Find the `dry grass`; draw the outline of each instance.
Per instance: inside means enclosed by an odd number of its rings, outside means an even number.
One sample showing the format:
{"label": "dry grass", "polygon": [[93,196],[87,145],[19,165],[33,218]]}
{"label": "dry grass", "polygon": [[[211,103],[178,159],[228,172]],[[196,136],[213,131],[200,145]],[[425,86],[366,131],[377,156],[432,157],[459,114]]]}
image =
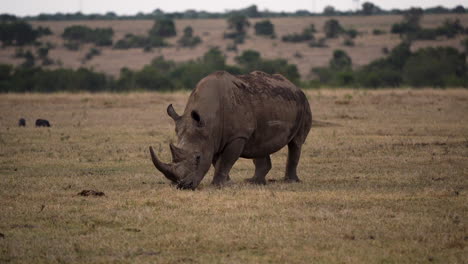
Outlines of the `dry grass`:
{"label": "dry grass", "polygon": [[[188,93],[164,94],[152,93],[104,94],[0,95],[0,262],[36,263],[40,262],[203,263],[461,263],[467,260],[468,174],[468,90],[392,90],[376,91],[321,90],[307,92],[315,119],[321,121],[313,128],[305,146],[299,170],[303,183],[287,184],[274,181],[265,186],[251,186],[242,181],[253,174],[253,166],[250,160],[239,160],[232,171],[233,184],[221,189],[210,186],[211,171],[197,191],[181,191],[174,188],[153,168],[147,150],[148,145],[155,145],[164,159],[169,160],[167,143],[174,138],[173,125],[164,112],[167,104],[172,101],[180,112],[183,108]],[[281,151],[273,156],[273,167],[268,179],[282,179],[287,152]],[[31,125],[36,118],[45,118],[52,122],[52,128],[36,128]],[[84,189],[103,191],[104,197],[85,197],[76,195]],[[26,128],[15,127],[19,117],[25,117],[28,123]]]}
{"label": "dry grass", "polygon": [[[63,41],[60,36],[66,27],[75,24],[82,24],[91,27],[112,27],[115,32],[114,41],[121,39],[126,33],[145,34],[151,27],[154,21],[148,20],[122,21],[98,21],[32,22],[37,26],[46,26],[51,28],[55,35],[42,39],[54,43],[57,47],[49,52],[50,57],[55,60],[60,60],[65,67],[77,68],[81,66],[92,67],[96,70],[114,75],[118,75],[122,67],[138,69],[151,62],[154,57],[162,55],[167,59],[171,59],[179,62],[199,58],[211,47],[217,46],[224,50],[230,41],[223,39],[223,33],[228,28],[225,19],[202,19],[198,20],[176,20],[177,32],[182,32],[185,27],[190,25],[194,28],[194,32],[202,38],[203,43],[194,49],[177,47],[176,42],[179,37],[168,39],[175,46],[167,48],[156,49],[146,54],[142,49],[116,50],[109,48],[103,48],[102,54],[83,64],[82,61],[91,46],[86,44],[80,51],[68,51],[63,46]],[[381,29],[389,32],[392,24],[402,20],[402,16],[388,15],[386,16],[366,16],[336,17],[345,28],[353,28],[364,33],[355,40],[355,47],[349,47],[343,46],[341,38],[328,41],[329,48],[311,48],[306,44],[297,44],[285,43],[281,41],[281,36],[295,32],[300,32],[311,23],[315,24],[316,28],[322,32],[323,23],[331,17],[281,18],[270,19],[275,26],[278,38],[274,40],[267,38],[255,36],[253,26],[249,30],[249,37],[244,44],[239,46],[239,52],[248,49],[258,50],[265,58],[284,58],[297,65],[302,77],[310,78],[310,68],[327,65],[335,49],[342,49],[349,53],[355,66],[361,66],[383,56],[382,49],[386,47],[391,49],[401,41],[397,35],[388,34],[377,36],[372,35],[372,29]],[[468,14],[457,15],[453,14],[425,16],[422,22],[424,27],[437,27],[447,18],[453,19],[458,18],[464,26],[468,26]],[[449,40],[427,41],[419,41],[415,43],[414,48],[433,46],[451,46],[461,49],[460,38]],[[12,58],[15,48],[0,49],[0,62],[4,63],[19,64],[23,60]],[[233,52],[225,52],[228,63],[234,64],[234,57],[239,55]],[[260,19],[251,19],[252,25]],[[294,56],[297,52],[301,54],[300,58]],[[317,37],[321,37],[324,33],[320,32]]]}

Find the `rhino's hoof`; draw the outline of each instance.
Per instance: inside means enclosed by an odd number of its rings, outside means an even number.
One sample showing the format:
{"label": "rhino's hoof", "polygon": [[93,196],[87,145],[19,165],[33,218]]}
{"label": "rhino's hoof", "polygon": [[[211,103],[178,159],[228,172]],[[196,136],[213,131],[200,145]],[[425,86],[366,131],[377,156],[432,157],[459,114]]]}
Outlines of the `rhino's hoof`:
{"label": "rhino's hoof", "polygon": [[259,179],[254,177],[252,178],[246,179],[245,181],[252,184],[262,185],[266,185],[266,180],[264,179]]}
{"label": "rhino's hoof", "polygon": [[295,183],[300,182],[302,181],[298,178],[286,178],[285,177],[284,182],[289,183]]}

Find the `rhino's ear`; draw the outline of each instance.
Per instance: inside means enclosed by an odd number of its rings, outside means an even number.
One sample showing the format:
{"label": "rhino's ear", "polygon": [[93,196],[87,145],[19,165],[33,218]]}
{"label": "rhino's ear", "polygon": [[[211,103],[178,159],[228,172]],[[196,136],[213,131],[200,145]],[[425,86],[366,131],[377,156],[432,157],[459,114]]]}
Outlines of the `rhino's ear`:
{"label": "rhino's ear", "polygon": [[175,121],[177,121],[181,118],[180,117],[176,112],[173,107],[171,103],[167,108],[167,112],[170,117]]}

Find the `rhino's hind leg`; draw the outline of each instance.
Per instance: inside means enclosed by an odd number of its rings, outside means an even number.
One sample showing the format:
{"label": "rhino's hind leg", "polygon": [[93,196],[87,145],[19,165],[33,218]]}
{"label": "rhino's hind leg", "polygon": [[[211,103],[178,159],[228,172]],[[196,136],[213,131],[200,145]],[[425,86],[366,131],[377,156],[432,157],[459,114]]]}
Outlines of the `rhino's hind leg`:
{"label": "rhino's hind leg", "polygon": [[287,161],[285,179],[283,179],[287,182],[300,182],[300,180],[297,175],[297,168],[299,161],[301,153],[301,148],[302,146],[293,140],[288,144],[288,156]]}
{"label": "rhino's hind leg", "polygon": [[212,183],[212,184],[220,186],[226,183],[229,176],[229,172],[234,164],[239,158],[244,148],[245,143],[245,139],[238,138],[227,145],[222,153],[221,153],[216,162],[214,177]]}
{"label": "rhino's hind leg", "polygon": [[266,182],[265,178],[267,174],[270,170],[272,166],[270,156],[266,156],[268,157],[255,159],[254,158],[253,162],[255,166],[255,175],[251,178],[246,180],[248,181],[248,182],[256,184],[266,184]]}

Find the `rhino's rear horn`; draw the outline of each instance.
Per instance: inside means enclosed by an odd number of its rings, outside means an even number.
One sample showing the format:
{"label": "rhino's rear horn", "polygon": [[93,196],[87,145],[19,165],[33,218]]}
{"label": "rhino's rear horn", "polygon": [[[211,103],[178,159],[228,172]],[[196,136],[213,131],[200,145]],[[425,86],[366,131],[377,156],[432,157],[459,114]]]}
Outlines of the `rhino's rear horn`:
{"label": "rhino's rear horn", "polygon": [[154,152],[153,148],[150,146],[149,148],[151,156],[153,163],[158,170],[162,173],[164,174],[164,176],[172,182],[174,183],[178,183],[179,181],[178,177],[175,175],[173,167],[171,164],[167,164],[162,162],[159,160]]}
{"label": "rhino's rear horn", "polygon": [[172,155],[172,159],[174,163],[176,163],[182,161],[184,158],[184,151],[180,148],[177,147],[171,143],[170,144],[170,150]]}
{"label": "rhino's rear horn", "polygon": [[177,114],[172,105],[171,103],[167,108],[167,112],[170,117],[175,121],[179,120],[181,117]]}

